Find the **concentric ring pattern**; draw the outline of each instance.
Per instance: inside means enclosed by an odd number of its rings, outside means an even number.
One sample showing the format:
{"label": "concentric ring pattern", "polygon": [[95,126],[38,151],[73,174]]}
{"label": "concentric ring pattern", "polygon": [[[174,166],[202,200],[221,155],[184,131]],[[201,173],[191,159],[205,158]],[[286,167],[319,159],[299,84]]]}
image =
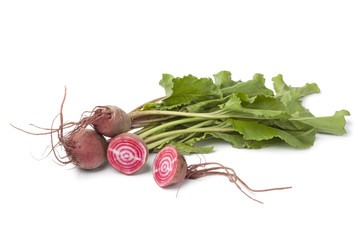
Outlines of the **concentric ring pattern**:
{"label": "concentric ring pattern", "polygon": [[126,136],[119,136],[114,138],[110,143],[108,147],[107,153],[107,157],[109,162],[111,166],[117,170],[126,174],[132,174],[139,170],[145,163],[147,158],[148,152],[147,148],[139,141],[131,137],[124,135]]}
{"label": "concentric ring pattern", "polygon": [[176,172],[178,155],[176,149],[175,152],[173,147],[168,146],[164,148],[157,154],[153,164],[153,172],[154,178],[158,185],[162,187],[167,185],[173,178]]}

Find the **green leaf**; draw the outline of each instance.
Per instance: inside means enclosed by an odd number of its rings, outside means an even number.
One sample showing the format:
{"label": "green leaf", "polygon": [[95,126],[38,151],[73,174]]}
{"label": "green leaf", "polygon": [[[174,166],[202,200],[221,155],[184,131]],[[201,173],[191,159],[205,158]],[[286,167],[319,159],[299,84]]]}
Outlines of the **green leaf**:
{"label": "green leaf", "polygon": [[288,144],[294,147],[303,148],[312,146],[315,140],[315,136],[316,132],[315,127],[305,131],[286,131],[272,127],[252,122],[245,121],[239,120],[229,119],[228,121],[233,127],[236,131],[243,135],[245,140],[254,140],[259,141],[272,139],[276,137],[281,139]]}
{"label": "green leaf", "polygon": [[213,146],[209,147],[204,147],[190,146],[184,143],[180,142],[170,142],[169,146],[170,145],[171,145],[177,149],[181,154],[187,155],[193,153],[198,153],[202,154],[204,153],[208,153],[212,152],[214,148]]}
{"label": "green leaf", "polygon": [[219,99],[207,100],[199,102],[196,103],[185,107],[188,111],[189,112],[191,112],[204,113],[214,109],[216,107],[221,104],[222,104],[228,100],[228,98],[223,98]]}
{"label": "green leaf", "polygon": [[168,74],[164,74],[163,73],[162,78],[159,83],[159,85],[161,85],[165,90],[166,96],[170,96],[171,95],[173,91],[172,89],[174,84],[173,81],[174,77],[172,75]]}
{"label": "green leaf", "polygon": [[214,76],[215,84],[221,88],[224,88],[232,86],[236,84],[236,82],[232,80],[231,79],[231,73],[228,71],[222,71],[218,73],[213,75]]}
{"label": "green leaf", "polygon": [[254,74],[253,79],[245,82],[239,82],[234,85],[229,87],[223,88],[221,90],[224,96],[230,95],[231,94],[240,92],[245,93],[250,97],[252,97],[258,95],[272,96],[273,95],[273,91],[265,87],[265,80],[262,74]]}
{"label": "green leaf", "polygon": [[244,102],[243,106],[249,108],[254,109],[263,109],[270,110],[285,111],[287,110],[283,103],[279,99],[272,96],[257,95],[256,97],[253,97],[253,100],[249,102]]}
{"label": "green leaf", "polygon": [[344,128],[346,123],[345,116],[350,116],[350,115],[349,111],[345,110],[340,110],[342,111],[337,111],[333,116],[319,117],[308,117],[292,119],[293,122],[301,122],[316,128],[318,132],[326,133],[331,134],[338,135],[342,135],[346,133],[346,132]]}
{"label": "green leaf", "polygon": [[196,104],[189,105],[185,107],[188,111],[189,112],[194,112],[203,113],[216,111],[224,107],[224,105],[223,104],[227,102],[233,96],[236,96],[241,102],[245,102],[250,103],[254,101],[255,97],[254,98],[250,98],[244,93],[238,93],[235,95],[235,94],[227,96],[223,98],[210,100],[207,100],[195,103]]}
{"label": "green leaf", "polygon": [[221,107],[222,110],[225,110],[233,112],[238,112],[242,111],[241,100],[234,94],[230,96],[228,101],[224,104]]}
{"label": "green leaf", "polygon": [[320,90],[315,83],[309,84],[304,85],[306,86],[300,87],[293,87],[286,85],[281,74],[280,74],[273,78],[272,79],[273,83],[276,94],[276,98],[279,98],[286,108],[287,112],[295,116],[304,117],[313,117],[312,113],[302,105],[302,103],[299,99],[307,95],[320,92]]}
{"label": "green leaf", "polygon": [[[167,98],[163,100],[163,104],[167,106],[176,105],[183,105],[195,102],[198,102],[211,99],[222,98],[222,94],[218,86],[214,84],[212,80],[208,78],[201,78],[199,79],[191,75],[189,75],[182,78],[176,78],[172,79],[173,86],[172,87],[172,93]],[[165,85],[170,86],[170,83]],[[170,92],[170,90],[167,91]]]}
{"label": "green leaf", "polygon": [[149,110],[156,109],[159,105],[160,107],[160,103],[147,103],[142,107],[141,111],[142,109],[143,111],[145,110]]}
{"label": "green leaf", "polygon": [[[259,104],[260,99],[255,106],[260,107],[258,106],[266,107],[269,109],[263,108],[244,108],[240,99],[235,95],[231,95],[230,99],[222,106],[222,110],[224,110],[237,114],[235,113],[243,114],[241,113],[250,114],[254,116],[254,117],[275,118],[289,118],[290,116],[285,110],[284,112],[284,107],[280,108],[276,108],[271,105],[272,104],[268,105],[263,102],[265,102],[269,100],[269,98],[263,97],[261,97],[263,103]],[[249,104],[249,105],[254,107],[254,105]]]}
{"label": "green leaf", "polygon": [[288,91],[290,89],[288,85],[287,86],[283,80],[283,76],[280,74],[276,75],[278,76],[272,78],[274,88],[276,95],[281,95]]}
{"label": "green leaf", "polygon": [[301,87],[293,87],[286,85],[281,74],[278,74],[276,77],[272,78],[274,89],[276,93],[277,96],[286,94],[287,92],[291,92],[291,95],[293,99],[298,99],[304,96],[315,93],[319,93],[321,91],[320,90],[316,83],[310,83],[312,84],[307,83],[305,86]]}
{"label": "green leaf", "polygon": [[198,133],[196,134],[185,142],[185,144],[189,145],[190,146],[194,146],[195,143],[204,139],[207,137],[208,133]]}
{"label": "green leaf", "polygon": [[299,121],[294,121],[286,119],[275,119],[277,120],[273,120],[269,123],[268,124],[264,123],[265,125],[269,125],[274,126],[278,128],[280,128],[284,130],[297,131],[297,130],[304,131],[309,130],[311,127],[307,124],[303,123]]}
{"label": "green leaf", "polygon": [[258,141],[252,140],[247,140],[242,137],[244,136],[237,133],[222,133],[216,132],[218,133],[208,133],[211,135],[216,138],[219,138],[224,140],[230,143],[233,147],[243,149],[241,148],[257,149],[265,147],[265,146],[278,144],[282,142],[282,140],[278,138],[274,138],[267,140]]}
{"label": "green leaf", "polygon": [[247,94],[242,92],[239,92],[235,94],[241,101],[243,103],[253,103],[257,97],[257,96],[252,97],[250,98]]}

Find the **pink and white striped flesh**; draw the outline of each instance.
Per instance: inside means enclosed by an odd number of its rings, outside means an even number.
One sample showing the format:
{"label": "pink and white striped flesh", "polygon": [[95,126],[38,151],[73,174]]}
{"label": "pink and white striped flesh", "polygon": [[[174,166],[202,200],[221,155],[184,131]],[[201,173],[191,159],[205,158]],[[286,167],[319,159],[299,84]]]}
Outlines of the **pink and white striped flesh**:
{"label": "pink and white striped flesh", "polygon": [[130,133],[124,133],[114,137],[110,142],[107,151],[107,157],[110,164],[113,168],[125,174],[129,175],[133,174],[143,167],[147,160],[149,152],[147,147],[145,143],[141,138],[134,134]]}
{"label": "pink and white striped flesh", "polygon": [[184,179],[187,173],[187,164],[184,158],[174,147],[170,146],[166,146],[157,154],[153,163],[153,176],[157,184],[161,187],[165,187],[179,182]]}

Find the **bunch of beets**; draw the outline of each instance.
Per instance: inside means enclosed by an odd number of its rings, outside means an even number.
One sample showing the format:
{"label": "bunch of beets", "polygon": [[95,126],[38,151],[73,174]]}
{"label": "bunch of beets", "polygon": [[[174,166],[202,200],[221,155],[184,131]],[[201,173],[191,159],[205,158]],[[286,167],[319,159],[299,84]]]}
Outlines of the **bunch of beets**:
{"label": "bunch of beets", "polygon": [[[59,115],[61,125],[57,128],[39,128],[46,132],[33,133],[17,128],[22,131],[36,135],[51,134],[51,150],[58,162],[65,165],[70,163],[87,170],[98,168],[108,161],[114,169],[128,175],[134,174],[144,166],[150,153],[156,152],[152,170],[155,181],[161,188],[180,182],[185,179],[195,179],[211,175],[224,175],[250,198],[261,203],[242,190],[241,185],[250,191],[256,192],[287,189],[292,187],[255,190],[246,185],[236,174],[233,169],[216,162],[201,162],[197,164],[188,165],[183,155],[194,153],[210,153],[214,147],[198,147],[197,142],[205,143],[209,139],[217,139],[228,142],[235,148],[261,148],[269,145],[284,144],[298,148],[307,148],[313,145],[316,132],[339,135],[345,134],[345,117],[351,114],[346,110],[337,111],[333,116],[316,117],[302,105],[301,97],[321,91],[315,83],[307,84],[302,87],[292,87],[284,83],[281,74],[272,79],[275,92],[265,86],[265,80],[262,74],[255,74],[252,80],[244,81],[232,81],[230,71],[221,71],[212,78],[200,78],[190,75],[177,78],[165,73],[159,83],[165,89],[166,97],[157,98],[140,106],[128,113],[115,106],[97,106],[91,111],[84,112],[78,122],[63,122],[63,108],[66,96],[66,88]],[[58,147],[63,148],[64,155],[59,154]],[[57,135],[57,141],[53,141],[53,134]]]}

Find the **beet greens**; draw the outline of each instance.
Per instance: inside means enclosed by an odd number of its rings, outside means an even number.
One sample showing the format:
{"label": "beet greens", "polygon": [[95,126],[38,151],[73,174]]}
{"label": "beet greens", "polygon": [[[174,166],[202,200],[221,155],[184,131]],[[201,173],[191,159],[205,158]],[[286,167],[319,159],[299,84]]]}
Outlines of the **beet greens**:
{"label": "beet greens", "polygon": [[169,74],[164,74],[159,84],[165,89],[166,97],[145,104],[129,114],[132,120],[132,129],[138,129],[136,134],[142,138],[148,146],[149,150],[159,150],[168,145],[173,145],[183,154],[196,152],[201,153],[211,152],[214,147],[195,148],[196,142],[212,138],[221,139],[231,143],[234,148],[260,148],[270,145],[284,143],[297,148],[307,148],[314,144],[316,132],[339,135],[345,134],[345,117],[351,114],[346,110],[337,111],[333,116],[316,117],[302,105],[301,99],[307,95],[320,92],[318,86],[314,83],[299,87],[291,87],[284,82],[281,74],[272,79],[274,91],[265,86],[265,80],[262,74],[256,74],[250,81],[232,81],[230,72],[223,71],[214,75],[214,81],[210,78],[198,78],[191,75],[176,78]]}

